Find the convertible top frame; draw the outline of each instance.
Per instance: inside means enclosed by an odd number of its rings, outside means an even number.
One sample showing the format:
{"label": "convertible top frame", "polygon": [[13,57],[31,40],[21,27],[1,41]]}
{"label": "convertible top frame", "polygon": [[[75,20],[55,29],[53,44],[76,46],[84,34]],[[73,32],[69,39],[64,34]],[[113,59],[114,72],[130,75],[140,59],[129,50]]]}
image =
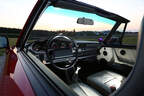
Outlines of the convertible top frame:
{"label": "convertible top frame", "polygon": [[50,1],[52,1],[52,5],[55,5],[53,6],[58,7],[66,9],[74,10],[81,11],[89,13],[93,13],[106,18],[113,20],[117,22],[126,23],[131,22],[129,20],[123,17],[118,15],[104,10],[95,6],[84,3],[79,1],[73,0],[54,0],[56,1],[52,0]]}

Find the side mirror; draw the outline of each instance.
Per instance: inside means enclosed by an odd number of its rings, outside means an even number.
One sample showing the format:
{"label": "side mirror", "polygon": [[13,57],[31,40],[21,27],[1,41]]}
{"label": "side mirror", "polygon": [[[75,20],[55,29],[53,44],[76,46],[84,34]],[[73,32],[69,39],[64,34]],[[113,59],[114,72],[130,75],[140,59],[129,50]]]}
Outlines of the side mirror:
{"label": "side mirror", "polygon": [[6,36],[0,36],[0,48],[9,48],[9,44],[8,39]]}

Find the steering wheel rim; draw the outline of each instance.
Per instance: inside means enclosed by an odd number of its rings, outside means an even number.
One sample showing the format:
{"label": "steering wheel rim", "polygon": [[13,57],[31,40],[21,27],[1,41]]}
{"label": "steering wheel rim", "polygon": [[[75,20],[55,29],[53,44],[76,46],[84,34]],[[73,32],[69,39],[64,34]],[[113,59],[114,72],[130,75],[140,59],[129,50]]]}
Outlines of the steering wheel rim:
{"label": "steering wheel rim", "polygon": [[[56,35],[58,36],[54,36],[50,41],[49,39],[48,46],[47,50],[48,49],[47,51],[46,49],[46,54],[48,58],[49,59],[51,64],[56,68],[62,70],[66,70],[72,68],[76,63],[78,59],[78,48],[76,43],[72,38],[62,35]],[[67,40],[71,42],[69,43],[72,43],[73,47],[72,45],[71,50],[73,57],[74,58],[76,59],[72,60],[71,59],[71,57],[64,58],[66,59],[64,60],[69,59],[68,61],[68,62],[67,64],[65,60],[65,64],[66,63],[65,67],[61,67],[56,65],[53,61],[55,60],[53,56],[55,55],[53,54],[55,50],[56,49],[52,49],[51,47],[52,42],[57,39],[59,38],[62,38]],[[73,62],[70,63],[69,60]],[[49,52],[49,50],[51,51],[52,50],[52,52]],[[72,51],[75,50],[75,52]]]}

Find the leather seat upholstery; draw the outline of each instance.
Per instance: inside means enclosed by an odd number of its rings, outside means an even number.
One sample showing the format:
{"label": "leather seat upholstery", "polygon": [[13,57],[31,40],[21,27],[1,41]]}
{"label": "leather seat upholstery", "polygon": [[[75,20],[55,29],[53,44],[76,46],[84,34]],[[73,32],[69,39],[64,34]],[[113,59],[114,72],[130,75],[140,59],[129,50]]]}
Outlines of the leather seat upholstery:
{"label": "leather seat upholstery", "polygon": [[124,79],[125,78],[121,75],[110,71],[105,70],[100,72],[99,72],[88,77],[87,76],[87,80],[88,84],[95,88],[103,94],[106,95],[108,95],[120,87]]}
{"label": "leather seat upholstery", "polygon": [[74,91],[80,96],[102,96],[99,92],[94,89],[83,83],[75,83],[69,86],[74,90],[72,91]]}

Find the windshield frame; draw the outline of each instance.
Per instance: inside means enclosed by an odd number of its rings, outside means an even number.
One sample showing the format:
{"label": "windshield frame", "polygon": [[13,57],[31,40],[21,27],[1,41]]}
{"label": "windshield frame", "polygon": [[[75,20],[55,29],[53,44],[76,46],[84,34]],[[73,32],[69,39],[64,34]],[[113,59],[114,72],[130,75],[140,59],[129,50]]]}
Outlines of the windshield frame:
{"label": "windshield frame", "polygon": [[90,13],[94,13],[100,16],[116,21],[116,22],[111,31],[104,41],[104,42],[108,40],[112,35],[113,32],[114,34],[114,31],[118,28],[121,23],[127,23],[130,21],[118,15],[108,12],[104,10],[91,5],[89,5],[85,3],[77,1],[69,0],[59,0],[55,1],[51,0],[53,1],[45,0],[38,0],[36,4],[28,18],[23,28],[17,41],[16,46],[19,50],[23,50],[26,42],[28,39],[31,32],[31,31],[39,18],[45,10],[48,7],[52,5],[52,6],[61,8],[75,10],[82,11]]}

